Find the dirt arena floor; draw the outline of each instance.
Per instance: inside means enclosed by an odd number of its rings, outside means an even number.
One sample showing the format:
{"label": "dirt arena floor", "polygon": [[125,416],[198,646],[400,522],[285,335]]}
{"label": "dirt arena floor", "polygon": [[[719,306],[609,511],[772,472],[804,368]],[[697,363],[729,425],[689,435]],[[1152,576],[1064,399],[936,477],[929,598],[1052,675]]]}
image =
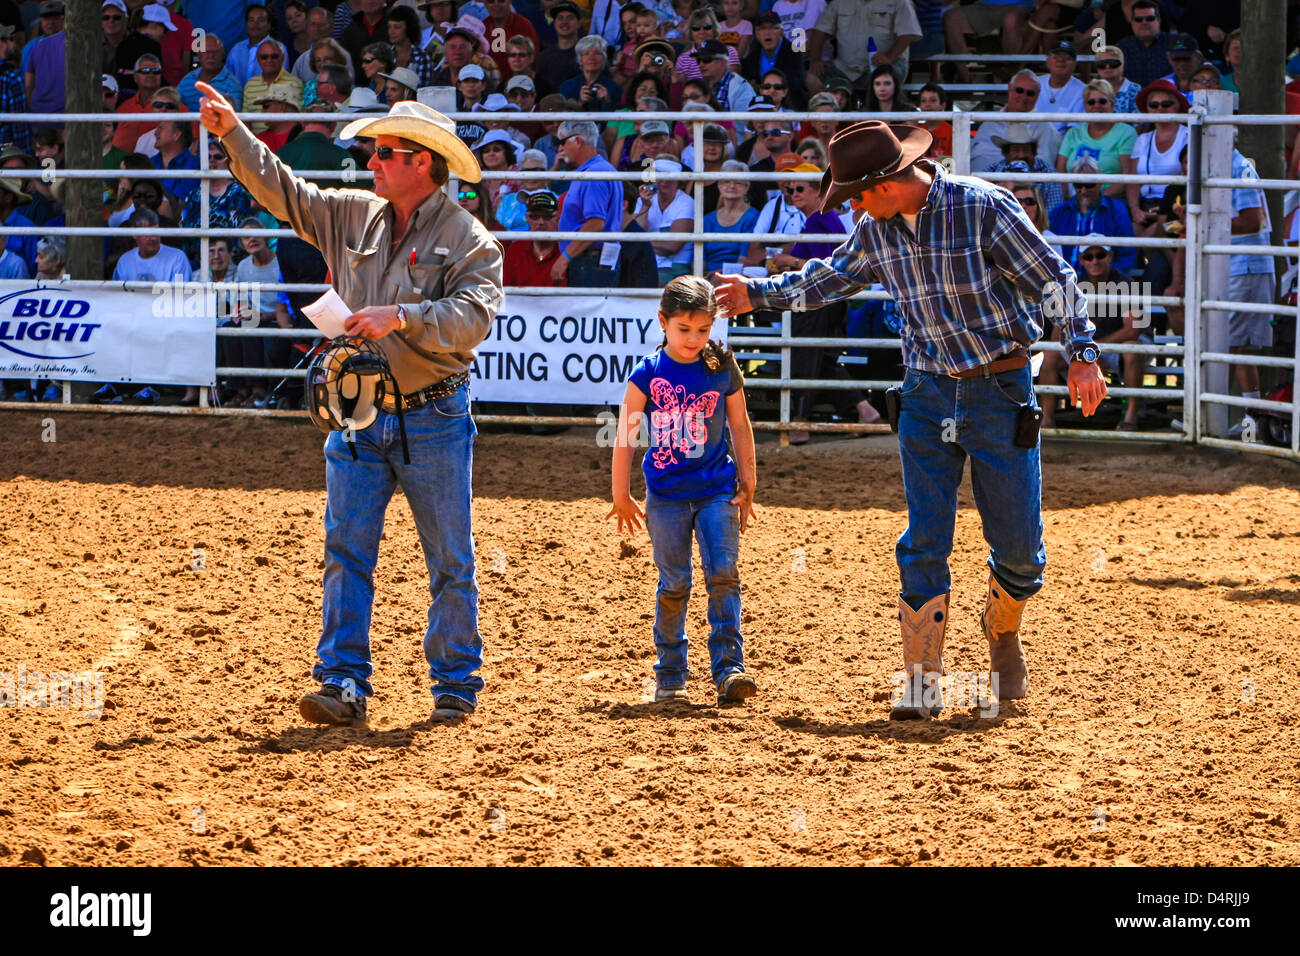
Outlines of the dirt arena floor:
{"label": "dirt arena floor", "polygon": [[[886,721],[892,675],[900,666],[893,545],[905,522],[897,452],[887,435],[783,449],[760,437],[760,521],[741,542],[746,653],[762,692],[744,708],[717,709],[707,673],[703,587],[692,598],[692,705],[650,704],[654,571],[645,534],[625,542],[607,522],[608,454],[587,431],[547,437],[484,433],[477,446],[475,515],[487,687],[477,714],[460,727],[433,724],[421,646],[428,582],[407,505],[393,502],[381,553],[373,634],[377,689],[369,730],[304,727],[295,702],[307,689],[320,620],[324,493],[320,438],[306,422],[57,414],[55,442],[42,441],[42,415],[4,411],[5,448],[0,467],[0,672],[103,671],[105,699],[99,719],[65,708],[0,708],[0,865],[417,864],[1300,864],[1300,693],[1300,469],[1282,461],[1168,448],[1049,443],[1044,454],[1049,581],[1025,615],[1032,696],[987,718],[964,706],[925,726]],[[959,519],[948,669],[976,672],[988,665],[979,626],[986,552],[967,486]]]}

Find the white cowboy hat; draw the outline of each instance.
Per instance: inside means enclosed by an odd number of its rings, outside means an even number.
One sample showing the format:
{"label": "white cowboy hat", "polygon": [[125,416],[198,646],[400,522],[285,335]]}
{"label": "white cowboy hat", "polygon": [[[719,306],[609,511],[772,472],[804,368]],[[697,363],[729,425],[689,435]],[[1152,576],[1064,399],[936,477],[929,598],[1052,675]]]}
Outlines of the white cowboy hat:
{"label": "white cowboy hat", "polygon": [[463,181],[477,183],[482,177],[480,166],[466,144],[456,135],[455,126],[450,119],[429,107],[416,101],[401,101],[393,105],[387,116],[359,119],[348,123],[339,134],[340,139],[347,140],[358,137],[374,138],[383,135],[398,137],[410,140],[428,148],[444,158],[452,175]]}

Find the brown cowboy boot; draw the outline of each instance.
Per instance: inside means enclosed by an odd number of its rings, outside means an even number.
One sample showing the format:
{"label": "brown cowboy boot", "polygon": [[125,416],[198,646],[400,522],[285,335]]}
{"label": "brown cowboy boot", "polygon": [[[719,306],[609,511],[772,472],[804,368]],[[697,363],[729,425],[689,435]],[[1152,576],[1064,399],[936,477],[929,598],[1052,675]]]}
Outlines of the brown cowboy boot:
{"label": "brown cowboy boot", "polygon": [[943,707],[942,692],[939,679],[943,672],[942,654],[948,618],[949,594],[945,593],[931,599],[915,612],[900,596],[899,603],[899,617],[902,631],[906,681],[901,698],[894,701],[890,714],[890,720],[923,719],[938,715]]}
{"label": "brown cowboy boot", "polygon": [[990,653],[990,683],[995,696],[1001,700],[1020,699],[1027,696],[1027,666],[1018,634],[1026,601],[1017,601],[1007,594],[1004,588],[990,572],[986,607],[981,617],[982,628],[988,641]]}

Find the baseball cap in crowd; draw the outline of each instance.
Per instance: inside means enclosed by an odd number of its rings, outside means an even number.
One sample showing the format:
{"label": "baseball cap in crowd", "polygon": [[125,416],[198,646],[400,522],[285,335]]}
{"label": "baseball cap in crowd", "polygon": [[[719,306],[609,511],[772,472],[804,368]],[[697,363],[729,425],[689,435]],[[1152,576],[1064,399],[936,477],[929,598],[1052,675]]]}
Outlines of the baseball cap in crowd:
{"label": "baseball cap in crowd", "polygon": [[[377,75],[392,80],[413,91],[419,89],[419,76],[412,70],[405,67],[397,67],[389,73],[381,73]],[[463,74],[464,68],[461,69]]]}
{"label": "baseball cap in crowd", "polygon": [[747,111],[750,112],[775,111],[777,108],[774,102],[770,97],[760,94],[752,99]]}
{"label": "baseball cap in crowd", "polygon": [[[114,93],[120,92],[120,88],[117,80],[112,75],[106,74],[102,74],[102,88],[110,90]],[[0,35],[2,35],[2,30],[0,30]]]}
{"label": "baseball cap in crowd", "polygon": [[318,98],[305,108],[305,112],[335,112],[339,109],[331,101]]}
{"label": "baseball cap in crowd", "polygon": [[1108,254],[1112,252],[1111,248],[1107,243],[1109,237],[1097,232],[1093,232],[1086,235],[1084,238],[1091,241],[1077,247],[1081,254],[1095,248],[1099,249]]}
{"label": "baseball cap in crowd", "polygon": [[567,12],[571,13],[581,21],[582,15],[580,8],[571,0],[559,0],[551,6],[549,13],[549,20],[553,23],[557,15],[562,12]]}
{"label": "baseball cap in crowd", "polygon": [[558,209],[558,197],[548,189],[540,189],[530,193],[526,202],[526,210],[530,212],[539,212],[553,215]]}
{"label": "baseball cap in crowd", "polygon": [[113,7],[125,14],[128,12],[125,5],[124,0],[103,0],[102,7]]}
{"label": "baseball cap in crowd", "polygon": [[640,135],[642,138],[656,135],[662,135],[667,136],[671,134],[667,123],[662,121],[653,120],[644,122],[641,128]]}
{"label": "baseball cap in crowd", "polygon": [[1077,59],[1077,51],[1074,44],[1070,41],[1066,40],[1059,40],[1054,42],[1048,47],[1047,54],[1049,56],[1056,53],[1061,53],[1073,58]]}
{"label": "baseball cap in crowd", "polygon": [[704,124],[702,135],[702,139],[706,142],[714,142],[727,143],[729,140],[726,130],[720,125],[712,123]]}
{"label": "baseball cap in crowd", "polygon": [[[570,111],[568,99],[562,94],[556,93],[552,93],[542,97],[538,104],[538,112],[563,112]],[[574,110],[578,106],[574,104]]]}
{"label": "baseball cap in crowd", "polygon": [[853,86],[847,79],[840,77],[835,77],[825,81],[824,86],[826,92],[842,91],[851,95],[855,92]]}
{"label": "baseball cap in crowd", "polygon": [[654,160],[654,168],[656,172],[669,173],[681,172],[684,168],[682,164],[677,160],[665,157],[661,157]]}
{"label": "baseball cap in crowd", "polygon": [[525,74],[519,74],[510,78],[506,85],[505,90],[507,94],[517,89],[522,89],[528,92],[535,93],[536,89],[534,82],[531,77]]}
{"label": "baseball cap in crowd", "polygon": [[1169,52],[1170,59],[1189,59],[1201,55],[1197,41],[1193,36],[1187,33],[1180,33],[1176,38]]}
{"label": "baseball cap in crowd", "polygon": [[696,50],[696,62],[712,60],[720,58],[724,59],[728,59],[728,51],[726,46],[719,41],[715,40],[708,40]]}
{"label": "baseball cap in crowd", "polygon": [[173,22],[170,13],[165,7],[158,3],[151,3],[144,7],[141,15],[144,22],[156,22],[161,24],[169,31],[174,32],[177,28]]}
{"label": "baseball cap in crowd", "polygon": [[53,16],[64,15],[65,11],[65,4],[60,0],[45,0],[40,4],[39,11],[39,16]]}
{"label": "baseball cap in crowd", "polygon": [[465,65],[460,68],[458,76],[458,82],[466,80],[486,80],[484,69],[477,64],[471,63]]}
{"label": "baseball cap in crowd", "polygon": [[755,28],[766,25],[783,26],[779,16],[770,10],[759,14],[754,20],[753,24]]}
{"label": "baseball cap in crowd", "polygon": [[774,167],[775,171],[780,172],[792,171],[797,167],[805,162],[803,157],[797,153],[789,152],[778,155],[775,160]]}

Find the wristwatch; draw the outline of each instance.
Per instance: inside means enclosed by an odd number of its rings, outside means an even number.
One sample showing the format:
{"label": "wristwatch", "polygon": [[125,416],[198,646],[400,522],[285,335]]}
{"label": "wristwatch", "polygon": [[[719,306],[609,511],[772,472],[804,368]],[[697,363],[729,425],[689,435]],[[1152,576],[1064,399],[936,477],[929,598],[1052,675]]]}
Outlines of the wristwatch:
{"label": "wristwatch", "polygon": [[1095,363],[1099,357],[1099,351],[1095,345],[1087,345],[1077,350],[1071,357],[1072,361],[1088,363]]}
{"label": "wristwatch", "polygon": [[398,308],[398,319],[399,321],[398,332],[403,333],[408,329],[408,323],[405,315],[405,311],[403,307],[399,305]]}

